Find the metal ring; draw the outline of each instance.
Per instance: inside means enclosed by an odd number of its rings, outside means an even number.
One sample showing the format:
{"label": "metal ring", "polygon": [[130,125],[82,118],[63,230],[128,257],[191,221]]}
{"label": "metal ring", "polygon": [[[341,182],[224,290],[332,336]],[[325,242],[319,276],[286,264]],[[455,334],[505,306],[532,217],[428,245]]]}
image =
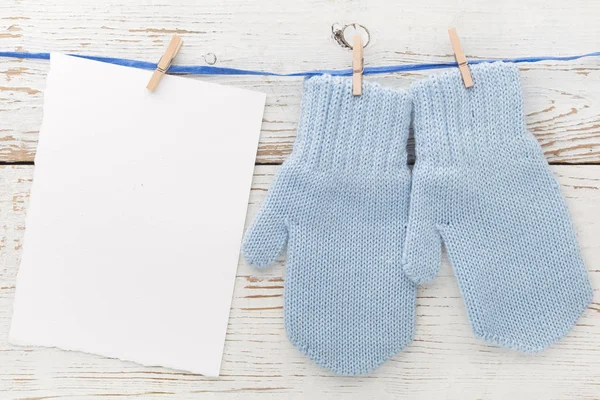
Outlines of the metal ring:
{"label": "metal ring", "polygon": [[213,53],[210,52],[203,55],[204,61],[209,65],[215,65],[217,61],[217,56]]}
{"label": "metal ring", "polygon": [[365,31],[367,35],[367,40],[363,46],[363,48],[366,48],[370,42],[371,38],[369,30],[364,26],[360,24],[356,23],[346,24],[342,29],[342,33],[340,36],[340,40],[343,44],[351,49],[353,49],[353,45],[346,40],[344,34],[345,30],[352,26],[353,26],[355,30],[358,30],[358,27],[362,28]]}

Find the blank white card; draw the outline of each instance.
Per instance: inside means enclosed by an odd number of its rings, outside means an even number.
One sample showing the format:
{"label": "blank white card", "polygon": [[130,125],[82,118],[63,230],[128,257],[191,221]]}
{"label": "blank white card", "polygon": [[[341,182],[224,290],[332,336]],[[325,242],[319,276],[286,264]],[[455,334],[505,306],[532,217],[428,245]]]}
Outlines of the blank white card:
{"label": "blank white card", "polygon": [[23,253],[19,271],[9,341],[14,344],[56,347],[129,360],[146,365],[158,365],[213,376],[219,373],[265,99],[265,94],[180,77],[165,76],[153,94],[146,89],[151,72],[52,53],[44,101],[44,114],[27,217]]}

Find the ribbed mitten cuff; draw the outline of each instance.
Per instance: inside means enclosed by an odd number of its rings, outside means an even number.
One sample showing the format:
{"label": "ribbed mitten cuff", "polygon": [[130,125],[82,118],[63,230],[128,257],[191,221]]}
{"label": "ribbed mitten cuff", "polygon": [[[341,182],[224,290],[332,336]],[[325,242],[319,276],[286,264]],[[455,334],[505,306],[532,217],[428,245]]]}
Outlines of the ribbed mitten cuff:
{"label": "ribbed mitten cuff", "polygon": [[512,63],[495,62],[476,64],[469,67],[475,86],[465,89],[459,70],[454,69],[416,83],[411,87],[411,94],[414,100],[414,124],[417,158],[442,163],[451,163],[463,160],[483,159],[496,154],[507,154],[532,139],[525,129],[523,106],[523,101],[518,68]]}
{"label": "ribbed mitten cuff", "polygon": [[363,82],[363,96],[353,96],[351,80],[347,77],[335,77],[328,75],[310,77],[304,81],[301,111],[297,138],[289,162],[300,162],[307,168],[336,172],[351,171],[376,172],[393,171],[406,166],[406,143],[408,138],[412,103],[409,94],[405,91],[384,88],[375,83]]}

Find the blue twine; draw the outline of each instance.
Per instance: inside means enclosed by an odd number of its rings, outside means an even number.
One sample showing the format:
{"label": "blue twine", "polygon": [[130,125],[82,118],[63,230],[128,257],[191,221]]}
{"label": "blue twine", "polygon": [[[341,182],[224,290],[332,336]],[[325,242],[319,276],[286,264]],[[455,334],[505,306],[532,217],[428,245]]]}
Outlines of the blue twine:
{"label": "blue twine", "polygon": [[[352,76],[352,69],[332,70],[323,69],[289,73],[282,73],[210,66],[200,66],[194,65],[184,66],[172,65],[167,72],[179,74],[222,75],[249,75],[291,77],[305,77],[326,74],[341,76]],[[365,67],[363,74],[382,74],[398,72],[405,72],[457,67],[457,62],[442,62],[440,63],[429,63],[394,65],[374,67]],[[600,51],[585,54],[570,56],[546,56],[497,59],[469,60],[470,64],[500,61],[516,63],[533,63],[543,61],[570,61],[588,57],[600,57]],[[150,70],[156,69],[157,64],[143,61],[119,58],[70,54],[73,56],[118,65]],[[51,53],[41,53],[0,51],[0,57],[27,59],[38,59],[49,60]]]}

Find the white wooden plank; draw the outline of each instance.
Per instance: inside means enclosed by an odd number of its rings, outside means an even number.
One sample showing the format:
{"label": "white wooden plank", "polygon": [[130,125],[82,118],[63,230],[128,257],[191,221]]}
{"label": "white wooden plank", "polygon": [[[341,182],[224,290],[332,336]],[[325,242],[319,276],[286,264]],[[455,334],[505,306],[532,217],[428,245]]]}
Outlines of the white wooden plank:
{"label": "white wooden plank", "polygon": [[[600,244],[597,239],[600,235],[600,166],[553,166],[569,205],[595,291],[595,300],[569,335],[550,349],[537,355],[525,355],[485,344],[472,336],[456,282],[446,261],[439,278],[419,290],[416,339],[408,348],[373,373],[362,377],[337,377],[319,368],[293,348],[286,338],[283,323],[283,299],[284,271],[283,260],[267,271],[256,271],[241,261],[238,271],[221,378],[207,378],[161,368],[149,368],[92,355],[39,348],[21,348],[8,345],[6,340],[24,229],[24,219],[32,177],[32,166],[5,166],[0,168],[0,391],[2,399],[94,398],[144,397],[149,398],[261,398],[440,399],[597,399],[600,392],[600,348],[597,341],[600,336]],[[247,221],[251,221],[263,201],[278,166],[257,166],[255,173]]]}
{"label": "white wooden plank", "polygon": [[[284,7],[269,0],[249,2],[243,0],[190,2],[181,0],[165,2],[128,1],[84,2],[77,0],[5,0],[0,6],[0,47],[6,50],[59,51],[157,61],[172,34],[179,33],[185,43],[176,61],[180,64],[203,64],[203,55],[212,51],[219,58],[216,65],[283,72],[322,68],[348,68],[351,64],[351,52],[341,48],[331,37],[331,24],[360,22],[372,32],[372,42],[365,50],[366,66],[453,60],[446,29],[457,25],[467,56],[471,58],[509,57],[532,55],[566,55],[598,50],[600,3],[587,0],[553,3],[537,0],[525,2],[519,0],[493,1],[461,0],[418,2],[410,0],[370,0],[322,2],[318,0],[286,3]],[[539,138],[550,161],[554,163],[599,163],[600,158],[600,62],[598,58],[576,61],[521,65],[525,95],[528,126]],[[33,161],[42,113],[43,88],[48,65],[46,61],[0,59],[0,162]],[[291,151],[298,117],[301,91],[301,78],[229,77],[195,77],[267,92],[268,98],[257,162],[262,163],[280,163]],[[410,83],[432,72],[367,77],[393,87],[407,88]]]}

